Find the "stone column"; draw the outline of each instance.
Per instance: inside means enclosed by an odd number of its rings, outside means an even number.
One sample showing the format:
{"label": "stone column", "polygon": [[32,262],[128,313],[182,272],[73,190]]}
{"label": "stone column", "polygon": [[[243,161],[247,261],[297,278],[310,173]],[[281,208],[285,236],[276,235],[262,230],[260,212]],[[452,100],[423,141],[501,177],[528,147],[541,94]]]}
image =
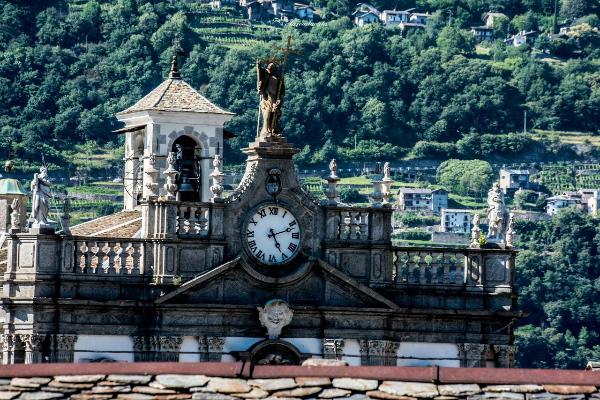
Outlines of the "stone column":
{"label": "stone column", "polygon": [[25,358],[24,363],[27,364],[40,363],[43,361],[42,356],[42,345],[46,335],[36,334],[21,334],[23,335],[18,335],[20,340],[22,341],[25,347]]}
{"label": "stone column", "polygon": [[484,344],[464,343],[462,344],[457,344],[459,352],[459,356],[461,361],[461,367],[486,367],[486,355],[490,349],[490,345]]}
{"label": "stone column", "polygon": [[322,346],[323,358],[328,359],[335,359],[340,360],[342,359],[345,343],[344,339],[322,339]]}
{"label": "stone column", "polygon": [[206,340],[207,345],[208,361],[221,361],[222,354],[223,350],[223,347],[225,343],[225,338],[219,337],[207,337]]}
{"label": "stone column", "polygon": [[77,335],[67,335],[59,334],[55,335],[53,343],[52,356],[52,362],[67,363],[72,363],[74,360],[74,346],[77,340]]}
{"label": "stone column", "polygon": [[496,367],[503,368],[512,368],[514,365],[514,358],[517,350],[516,346],[512,345],[494,345],[493,347],[495,355]]}
{"label": "stone column", "polygon": [[397,365],[397,353],[400,343],[387,340],[361,340],[359,341],[361,357],[361,365],[393,366]]}
{"label": "stone column", "polygon": [[166,336],[160,336],[159,339],[160,351],[158,361],[179,361],[179,354],[181,345],[184,339],[180,337]]}

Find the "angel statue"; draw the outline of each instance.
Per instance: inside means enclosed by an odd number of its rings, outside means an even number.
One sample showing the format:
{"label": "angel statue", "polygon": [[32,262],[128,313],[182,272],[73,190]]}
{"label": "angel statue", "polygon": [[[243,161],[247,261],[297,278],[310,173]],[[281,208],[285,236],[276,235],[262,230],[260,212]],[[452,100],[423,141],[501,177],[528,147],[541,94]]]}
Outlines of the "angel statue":
{"label": "angel statue", "polygon": [[263,123],[262,128],[259,134],[260,138],[268,139],[281,137],[282,133],[279,125],[279,121],[281,114],[281,109],[285,92],[285,86],[283,76],[274,62],[270,62],[266,68],[261,67],[260,63],[257,59],[256,65],[257,77],[257,90],[260,95],[260,110],[262,114]]}
{"label": "angel statue", "polygon": [[39,173],[34,174],[34,178],[31,182],[30,188],[32,192],[32,209],[31,218],[36,226],[47,225],[51,222],[48,218],[49,210],[49,206],[51,195],[51,185],[48,178],[47,167],[42,166]]}

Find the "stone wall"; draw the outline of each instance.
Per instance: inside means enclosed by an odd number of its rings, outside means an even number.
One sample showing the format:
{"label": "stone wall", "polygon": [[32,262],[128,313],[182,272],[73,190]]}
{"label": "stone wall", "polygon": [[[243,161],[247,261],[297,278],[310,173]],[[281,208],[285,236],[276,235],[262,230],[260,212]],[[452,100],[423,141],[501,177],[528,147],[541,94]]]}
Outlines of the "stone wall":
{"label": "stone wall", "polygon": [[498,370],[478,370],[454,368],[348,367],[337,365],[333,362],[324,365],[322,361],[308,360],[306,367],[275,366],[257,366],[253,368],[241,364],[201,363],[87,364],[54,366],[48,365],[0,367],[0,399],[7,399],[206,399],[225,400],[275,398],[364,399],[489,399],[538,400],[599,398],[600,373],[591,371]]}

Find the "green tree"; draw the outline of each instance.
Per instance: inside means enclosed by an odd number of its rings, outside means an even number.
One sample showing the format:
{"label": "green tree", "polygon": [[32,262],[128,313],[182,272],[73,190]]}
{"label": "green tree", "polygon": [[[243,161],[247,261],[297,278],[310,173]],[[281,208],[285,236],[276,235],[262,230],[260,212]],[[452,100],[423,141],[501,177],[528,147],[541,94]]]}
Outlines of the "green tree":
{"label": "green tree", "polygon": [[437,171],[437,182],[451,192],[459,194],[481,197],[485,194],[491,185],[494,177],[493,171],[491,166],[487,161],[479,160],[462,160],[450,159],[440,164]]}

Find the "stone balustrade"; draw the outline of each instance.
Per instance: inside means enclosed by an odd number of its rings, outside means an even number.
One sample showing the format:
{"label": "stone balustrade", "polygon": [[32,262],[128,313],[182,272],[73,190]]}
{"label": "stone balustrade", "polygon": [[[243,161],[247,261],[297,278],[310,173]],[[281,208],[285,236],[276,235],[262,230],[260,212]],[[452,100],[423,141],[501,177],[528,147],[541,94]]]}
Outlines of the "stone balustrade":
{"label": "stone balustrade", "polygon": [[496,287],[511,287],[514,274],[514,262],[515,252],[511,250],[497,249],[473,249],[457,247],[453,248],[403,247],[394,246],[392,250],[393,254],[392,271],[393,282],[398,285],[408,285],[412,284],[454,286],[458,285]]}
{"label": "stone balustrade", "polygon": [[352,242],[357,243],[361,242],[389,240],[391,231],[391,216],[392,210],[388,207],[379,207],[381,208],[368,207],[328,206],[326,210],[327,226],[326,238],[330,241]]}
{"label": "stone balustrade", "polygon": [[206,237],[209,232],[210,205],[207,204],[203,206],[202,203],[185,203],[177,206],[177,235],[181,238],[197,238]]}
{"label": "stone balustrade", "polygon": [[142,241],[133,239],[121,239],[99,238],[80,237],[78,238],[73,238],[74,248],[73,264],[64,266],[67,272],[71,272],[83,274],[110,275],[138,275],[143,274],[144,256],[144,247]]}

